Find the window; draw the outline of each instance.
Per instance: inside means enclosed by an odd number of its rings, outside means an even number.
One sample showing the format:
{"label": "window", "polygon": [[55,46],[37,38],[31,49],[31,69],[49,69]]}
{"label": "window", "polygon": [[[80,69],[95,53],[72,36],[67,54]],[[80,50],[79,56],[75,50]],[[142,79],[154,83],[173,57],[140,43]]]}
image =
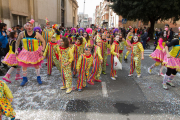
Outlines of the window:
{"label": "window", "polygon": [[23,24],[22,24],[23,26],[26,22],[26,17],[24,17],[22,18]]}
{"label": "window", "polygon": [[61,0],[61,7],[64,8],[64,0]]}
{"label": "window", "polygon": [[64,27],[64,10],[61,9],[61,26]]}
{"label": "window", "polygon": [[75,17],[73,17],[73,28],[75,24]]}
{"label": "window", "polygon": [[13,14],[12,17],[13,15],[13,24],[14,26],[18,25],[22,25],[23,26],[26,22],[26,16],[21,16]]}
{"label": "window", "polygon": [[18,25],[18,20],[17,15],[13,15],[15,14],[11,15],[13,16],[13,24],[14,26]]}
{"label": "window", "polygon": [[22,25],[23,23],[23,18],[22,20],[23,16],[19,16],[19,25]]}

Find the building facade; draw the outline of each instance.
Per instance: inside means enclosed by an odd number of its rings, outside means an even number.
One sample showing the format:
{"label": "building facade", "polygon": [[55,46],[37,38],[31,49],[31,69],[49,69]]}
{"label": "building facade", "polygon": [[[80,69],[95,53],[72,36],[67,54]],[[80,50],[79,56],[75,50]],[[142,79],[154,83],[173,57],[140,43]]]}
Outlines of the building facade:
{"label": "building facade", "polygon": [[96,6],[95,13],[95,23],[97,27],[106,28],[119,27],[119,16],[115,13],[113,11],[109,6],[111,3],[112,2],[107,2],[107,0],[102,0],[98,6]]}
{"label": "building facade", "polygon": [[78,26],[81,27],[86,28],[90,27],[90,26],[92,23],[92,18],[89,17],[88,14],[79,13],[78,16],[78,24],[79,22]]}
{"label": "building facade", "polygon": [[47,17],[51,24],[59,24],[59,26],[69,27],[76,26],[77,26],[77,20],[78,4],[76,0],[0,0],[0,19],[10,27],[18,25],[24,25],[28,20],[33,19],[35,20],[35,26],[40,25],[42,26],[45,25],[45,18]]}
{"label": "building facade", "polygon": [[96,6],[95,13],[95,23],[97,27],[100,27],[101,25],[100,26],[101,22],[101,17],[100,10],[100,6],[98,6],[100,5]]}

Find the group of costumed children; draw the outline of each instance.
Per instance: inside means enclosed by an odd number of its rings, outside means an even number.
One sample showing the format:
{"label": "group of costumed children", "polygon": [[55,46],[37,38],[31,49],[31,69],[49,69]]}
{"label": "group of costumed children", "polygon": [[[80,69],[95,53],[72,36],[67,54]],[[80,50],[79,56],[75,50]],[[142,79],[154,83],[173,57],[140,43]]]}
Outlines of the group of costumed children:
{"label": "group of costumed children", "polygon": [[[49,26],[49,22],[47,19],[47,28],[43,31],[42,36],[35,31],[31,36],[26,30],[18,36],[23,44],[19,46],[19,40],[16,44],[17,32],[13,31],[10,34],[9,48],[9,52],[6,56],[2,62],[7,65],[11,67],[7,73],[3,78],[7,82],[11,83],[10,76],[13,70],[16,69],[16,73],[15,80],[23,79],[21,86],[23,86],[28,82],[27,75],[27,67],[35,67],[37,76],[37,83],[42,84],[40,73],[40,67],[43,61],[43,59],[47,58],[47,74],[51,75],[52,71],[52,67],[55,65],[61,74],[63,85],[60,89],[65,90],[67,94],[72,92],[72,77],[78,75],[77,82],[77,90],[81,92],[83,88],[87,87],[87,83],[94,86],[94,82],[101,82],[100,77],[101,73],[106,75],[107,58],[110,54],[111,64],[111,70],[110,75],[112,80],[116,80],[117,72],[114,68],[114,57],[117,57],[122,64],[123,57],[123,53],[125,46],[128,51],[125,56],[124,60],[127,61],[127,57],[131,50],[131,56],[130,71],[128,76],[132,76],[136,68],[137,77],[141,77],[141,62],[144,58],[144,50],[142,45],[140,41],[140,37],[133,34],[133,30],[131,27],[125,41],[123,35],[119,33],[118,29],[114,29],[113,32],[104,32],[101,28],[99,32],[94,31],[93,32],[91,28],[87,28],[86,31],[82,28],[76,29],[72,27],[71,32],[67,31],[63,38],[57,30],[58,29],[52,30]],[[167,45],[166,43],[168,36],[166,30],[162,35],[162,36],[159,40],[156,50],[149,56],[157,62],[148,69],[149,74],[152,70],[152,69],[157,66],[161,64],[163,66],[165,65],[168,69],[163,81],[163,88],[167,89],[166,83],[171,86],[175,85],[171,82],[180,68],[180,43],[179,39],[175,40]],[[15,119],[15,113],[11,105],[12,99],[13,97],[10,90],[4,82],[0,81],[1,87],[1,99],[0,104],[2,111],[6,116],[11,117],[12,120]],[[26,24],[27,27],[31,27],[35,21],[33,19]],[[22,66],[23,77],[20,76],[20,66]],[[168,52],[169,47],[173,47],[172,52]],[[161,67],[159,75],[163,75],[162,72],[163,67]],[[57,28],[57,25],[54,25],[53,28]],[[92,66],[92,72],[89,71]],[[42,56],[38,55],[42,52]]]}
{"label": "group of costumed children", "polygon": [[[63,90],[67,89],[65,93],[71,93],[72,89],[72,75],[71,68],[73,71],[74,78],[78,72],[77,85],[77,90],[81,92],[83,88],[87,87],[87,83],[94,86],[94,82],[101,82],[100,77],[101,73],[106,74],[107,57],[109,53],[111,56],[111,78],[115,81],[117,76],[116,72],[113,68],[114,61],[114,56],[117,56],[122,63],[124,46],[128,45],[127,44],[123,37],[115,32],[114,39],[110,39],[110,33],[97,33],[94,37],[92,34],[92,29],[87,27],[86,31],[82,28],[79,29],[77,34],[75,28],[72,28],[71,33],[66,35],[59,40],[60,36],[57,37],[57,32],[52,35],[46,31],[53,32],[45,29],[43,32],[43,36],[48,40],[43,41],[42,37],[39,33],[35,32],[31,35],[28,34],[26,30],[21,34],[21,32],[18,39],[23,43],[23,46],[19,46],[19,40],[16,44],[17,32],[13,30],[10,34],[9,49],[9,53],[4,57],[3,63],[11,67],[7,73],[3,78],[7,82],[11,83],[10,78],[12,72],[15,68],[17,72],[14,80],[24,79],[20,85],[23,86],[28,82],[27,73],[27,67],[34,67],[36,70],[37,78],[37,82],[41,85],[42,83],[40,75],[40,67],[43,62],[43,58],[47,58],[47,74],[51,75],[53,65],[55,65],[60,72],[63,85],[61,88]],[[11,118],[12,120],[15,119],[15,113],[11,105],[12,99],[13,97],[10,90],[4,82],[0,81],[1,85],[1,101],[0,103],[2,111],[5,115]],[[135,53],[134,57],[138,57],[142,55],[138,52],[143,50],[135,36],[132,40],[131,46],[135,46],[137,48],[132,52]],[[33,19],[26,24],[27,27],[31,27],[35,21]],[[22,66],[23,77],[20,76],[20,66]],[[41,51],[43,51],[43,56],[40,56]],[[92,66],[92,72],[89,71]],[[22,49],[17,49],[18,48],[24,48]],[[51,39],[48,38],[51,36]],[[112,45],[109,44],[112,43]]]}

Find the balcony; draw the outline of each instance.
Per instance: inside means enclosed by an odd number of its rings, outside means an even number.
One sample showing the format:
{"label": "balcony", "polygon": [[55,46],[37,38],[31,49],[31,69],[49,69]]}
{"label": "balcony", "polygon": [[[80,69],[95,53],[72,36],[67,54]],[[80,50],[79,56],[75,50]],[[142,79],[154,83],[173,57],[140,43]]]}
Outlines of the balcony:
{"label": "balcony", "polygon": [[109,14],[109,10],[105,10],[104,13],[105,14]]}
{"label": "balcony", "polygon": [[102,23],[108,23],[110,21],[108,19],[104,19],[103,21],[102,19]]}
{"label": "balcony", "polygon": [[83,22],[88,22],[88,19],[83,19]]}

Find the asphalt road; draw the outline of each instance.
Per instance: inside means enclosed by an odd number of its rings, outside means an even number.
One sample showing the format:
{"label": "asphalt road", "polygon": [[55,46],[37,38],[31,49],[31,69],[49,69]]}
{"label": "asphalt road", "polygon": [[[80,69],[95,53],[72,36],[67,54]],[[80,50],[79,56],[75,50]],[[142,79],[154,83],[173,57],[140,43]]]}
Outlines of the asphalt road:
{"label": "asphalt road", "polygon": [[[21,81],[14,81],[15,73],[13,73],[11,78],[12,82],[11,84],[7,83],[13,94],[14,99],[12,104],[17,114],[15,119],[26,120],[112,120],[176,120],[180,120],[180,110],[179,112],[180,104],[180,77],[177,76],[174,81],[176,87],[168,90],[164,90],[161,84],[163,78],[157,75],[159,68],[155,68],[152,75],[147,74],[147,68],[155,62],[145,55],[145,59],[142,63],[142,78],[137,78],[135,73],[133,77],[128,77],[130,62],[126,63],[123,62],[123,70],[117,72],[118,77],[116,81],[111,80],[110,75],[110,65],[107,68],[107,75],[101,75],[102,83],[95,83],[95,86],[90,85],[81,92],[75,90],[70,94],[66,94],[64,90],[60,90],[62,83],[59,71],[54,66],[52,76],[47,76],[47,67],[43,64],[41,71],[41,75],[43,83],[43,85],[39,86],[36,80],[36,76],[35,71],[32,67],[28,69],[28,77],[29,81],[27,85],[23,87],[20,86]],[[76,87],[76,82],[77,78],[73,78],[73,87]],[[147,50],[145,52],[147,55],[151,52]],[[108,63],[110,64],[110,57],[108,57]],[[130,61],[130,56],[128,58]],[[166,71],[164,68],[164,72]]]}

